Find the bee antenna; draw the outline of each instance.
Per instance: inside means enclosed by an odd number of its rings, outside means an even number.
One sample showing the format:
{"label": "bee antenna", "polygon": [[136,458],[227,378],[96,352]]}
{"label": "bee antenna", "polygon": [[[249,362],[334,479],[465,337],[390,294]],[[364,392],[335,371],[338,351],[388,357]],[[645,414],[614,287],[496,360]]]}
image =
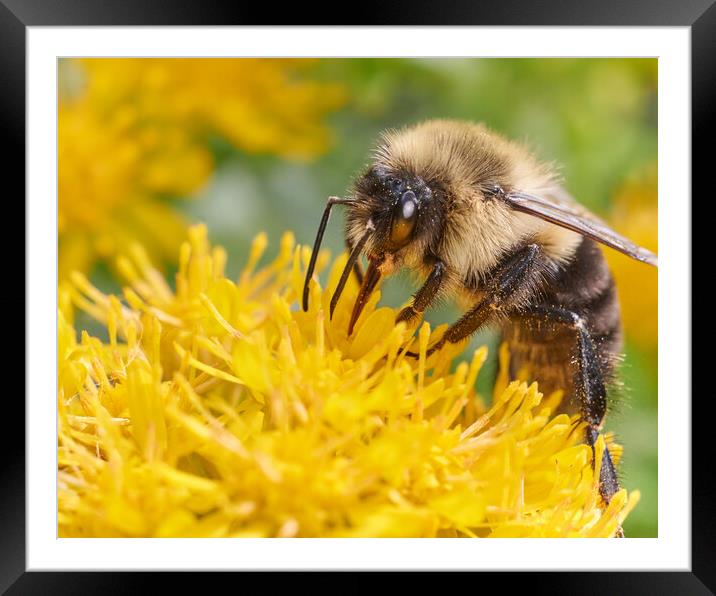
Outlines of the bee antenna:
{"label": "bee antenna", "polygon": [[355,203],[353,199],[342,199],[338,197],[332,196],[328,198],[318,230],[306,274],[303,291],[302,304],[304,312],[308,310],[309,283],[313,275],[318,254],[329,218],[332,207],[337,204],[344,205]]}
{"label": "bee antenna", "polygon": [[366,242],[371,233],[375,229],[370,221],[366,229],[366,230],[359,240],[351,252],[342,273],[331,300],[330,304],[329,319],[332,319],[333,313],[354,265],[363,249]]}

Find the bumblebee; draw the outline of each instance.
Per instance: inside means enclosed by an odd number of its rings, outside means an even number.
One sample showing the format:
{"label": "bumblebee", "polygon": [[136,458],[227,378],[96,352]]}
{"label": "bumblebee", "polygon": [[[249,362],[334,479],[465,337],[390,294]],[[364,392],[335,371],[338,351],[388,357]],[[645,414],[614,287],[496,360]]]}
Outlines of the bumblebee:
{"label": "bumblebee", "polygon": [[[617,233],[576,201],[563,189],[552,165],[538,161],[528,149],[491,131],[481,124],[444,120],[434,120],[382,134],[371,163],[355,182],[348,198],[329,197],[321,220],[305,280],[302,308],[308,309],[309,286],[325,228],[333,205],[346,206],[345,238],[350,255],[330,303],[331,316],[352,270],[358,278],[360,287],[349,324],[349,335],[380,279],[406,267],[423,282],[409,305],[401,310],[396,321],[410,321],[421,316],[439,298],[454,298],[466,311],[428,351],[428,356],[446,344],[460,342],[488,324],[497,326],[510,347],[512,373],[526,369],[538,379],[543,393],[562,388],[571,407],[586,424],[586,442],[593,449],[607,412],[607,389],[613,380],[622,345],[619,302],[613,278],[598,244],[606,245],[648,265],[657,266],[657,256]],[[600,494],[606,504],[620,487],[608,449],[603,456],[600,474]],[[358,257],[365,254],[369,266],[364,275]]]}

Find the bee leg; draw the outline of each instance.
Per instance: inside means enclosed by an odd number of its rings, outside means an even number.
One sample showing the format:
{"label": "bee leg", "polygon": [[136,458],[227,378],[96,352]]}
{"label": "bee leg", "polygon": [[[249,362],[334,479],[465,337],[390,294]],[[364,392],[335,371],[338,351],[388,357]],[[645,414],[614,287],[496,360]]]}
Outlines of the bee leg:
{"label": "bee leg", "polygon": [[[360,262],[357,259],[353,267],[353,271],[357,279],[359,285],[362,285],[364,276]],[[349,255],[353,252],[354,247],[347,237],[345,243],[347,250]]]}
{"label": "bee leg", "polygon": [[[607,410],[607,396],[601,364],[585,319],[576,313],[562,308],[540,306],[531,308],[528,314],[544,320],[566,325],[575,331],[577,336],[576,355],[575,391],[579,404],[581,418],[588,425],[585,432],[587,444],[591,447],[594,455],[596,442]],[[620,488],[615,467],[608,449],[603,454],[600,475],[600,494],[606,505]]]}
{"label": "bee leg", "polygon": [[445,279],[445,274],[446,268],[443,262],[438,260],[434,265],[432,270],[422,287],[414,295],[412,304],[402,309],[396,318],[396,323],[403,321],[410,321],[425,311],[435,299],[439,292]]}
{"label": "bee leg", "polygon": [[[534,287],[543,263],[541,248],[536,244],[530,244],[517,251],[498,266],[493,274],[491,284],[486,291],[486,297],[448,328],[442,338],[427,350],[427,357],[438,350],[446,343],[456,343],[471,335],[491,319],[515,306],[516,302],[525,297],[525,292]],[[418,357],[414,352],[406,352],[407,356]]]}

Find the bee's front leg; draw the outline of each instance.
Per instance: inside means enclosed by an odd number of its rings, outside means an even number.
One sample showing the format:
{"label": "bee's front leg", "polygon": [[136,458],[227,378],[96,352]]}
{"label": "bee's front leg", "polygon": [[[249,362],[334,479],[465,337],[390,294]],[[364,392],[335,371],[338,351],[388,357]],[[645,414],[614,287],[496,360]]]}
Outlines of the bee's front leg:
{"label": "bee's front leg", "polygon": [[396,318],[396,323],[403,321],[410,321],[424,312],[435,299],[444,283],[446,276],[446,267],[442,261],[437,260],[422,287],[414,295],[412,304],[402,309]]}
{"label": "bee's front leg", "polygon": [[[526,300],[534,289],[542,271],[546,265],[543,253],[539,245],[533,243],[523,247],[505,259],[495,270],[491,276],[492,281],[485,292],[485,298],[464,315],[455,323],[449,327],[441,339],[427,350],[428,356],[438,350],[446,343],[456,343],[471,335],[491,319],[514,308]],[[417,357],[418,355],[412,352],[405,352],[409,356]]]}

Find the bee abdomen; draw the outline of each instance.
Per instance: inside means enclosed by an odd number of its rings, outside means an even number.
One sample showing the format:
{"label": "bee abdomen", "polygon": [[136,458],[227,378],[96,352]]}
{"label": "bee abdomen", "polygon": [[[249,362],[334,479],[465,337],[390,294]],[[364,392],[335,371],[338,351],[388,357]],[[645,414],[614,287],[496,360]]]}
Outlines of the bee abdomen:
{"label": "bee abdomen", "polygon": [[[574,258],[543,290],[541,300],[534,306],[546,306],[574,313],[584,321],[594,342],[603,377],[608,381],[612,379],[621,351],[621,327],[619,306],[616,286],[600,249],[593,241],[585,239],[577,250]],[[510,373],[538,381],[541,392],[547,394],[558,389],[564,390],[567,398],[574,398],[574,365],[577,337],[574,329],[562,323],[546,319],[542,316],[534,316],[528,307],[503,323],[503,338],[511,346]]]}

